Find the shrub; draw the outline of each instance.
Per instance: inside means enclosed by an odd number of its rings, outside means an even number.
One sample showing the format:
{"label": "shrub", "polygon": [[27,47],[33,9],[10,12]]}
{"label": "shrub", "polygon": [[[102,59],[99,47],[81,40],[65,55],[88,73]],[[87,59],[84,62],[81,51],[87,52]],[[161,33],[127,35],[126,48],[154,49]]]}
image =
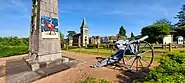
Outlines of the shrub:
{"label": "shrub", "polygon": [[80,81],[80,83],[110,83],[112,82],[102,79],[100,79],[91,77],[87,77],[86,79]]}
{"label": "shrub", "polygon": [[29,38],[25,38],[11,37],[0,37],[0,45],[9,46],[20,46],[27,45],[28,47]]}
{"label": "shrub", "polygon": [[154,81],[152,82],[165,83],[169,82],[174,83],[184,83],[185,81],[185,53],[182,53],[178,52],[176,53],[172,53],[168,54],[160,60],[160,66],[159,66],[155,69],[149,72],[148,76],[144,79],[147,81],[151,82]]}
{"label": "shrub", "polygon": [[95,44],[89,44],[88,43],[87,48],[90,49],[96,48],[97,45]]}
{"label": "shrub", "polygon": [[79,47],[77,46],[68,46],[68,49],[77,49]]}
{"label": "shrub", "polygon": [[107,44],[101,44],[100,47],[104,48],[108,48]]}
{"label": "shrub", "polygon": [[6,57],[10,56],[19,55],[23,54],[28,53],[28,46],[0,46],[0,57]]}

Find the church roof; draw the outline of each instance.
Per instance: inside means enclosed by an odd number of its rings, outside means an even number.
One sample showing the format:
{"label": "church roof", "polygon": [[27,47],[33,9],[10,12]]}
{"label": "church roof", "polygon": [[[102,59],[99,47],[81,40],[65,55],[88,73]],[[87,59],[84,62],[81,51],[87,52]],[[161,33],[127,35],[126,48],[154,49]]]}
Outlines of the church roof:
{"label": "church roof", "polygon": [[81,28],[88,28],[88,26],[87,26],[85,18],[84,17],[82,23]]}
{"label": "church roof", "polygon": [[72,37],[77,37],[81,36],[81,33],[79,33],[75,35]]}

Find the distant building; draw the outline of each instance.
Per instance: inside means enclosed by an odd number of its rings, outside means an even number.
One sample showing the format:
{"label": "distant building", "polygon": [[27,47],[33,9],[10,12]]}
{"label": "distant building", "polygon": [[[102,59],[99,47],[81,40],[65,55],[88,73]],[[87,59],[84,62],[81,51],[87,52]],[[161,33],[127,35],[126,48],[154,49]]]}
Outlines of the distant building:
{"label": "distant building", "polygon": [[72,46],[73,44],[73,37],[70,36],[68,42],[69,40],[69,46]]}
{"label": "distant building", "polygon": [[183,44],[184,42],[184,38],[181,36],[177,36],[176,38],[177,44]]}
{"label": "distant building", "polygon": [[117,41],[117,37],[115,36],[109,36],[109,42],[116,42]]}
{"label": "distant building", "polygon": [[79,33],[73,36],[73,44],[71,45],[76,46],[82,46],[81,43],[81,33]]}
{"label": "distant building", "polygon": [[105,37],[100,37],[100,40],[102,44],[108,44],[109,43],[109,39],[106,35]]}
{"label": "distant building", "polygon": [[90,37],[90,42],[88,43],[93,44],[101,44],[100,37],[98,36],[94,36]]}
{"label": "distant building", "polygon": [[73,40],[73,44],[71,45],[76,46],[87,46],[85,45],[89,44],[89,40],[88,31],[88,27],[86,23],[86,21],[84,18],[82,24],[80,28],[80,33],[79,33],[75,35],[74,35],[72,39],[73,39],[72,42]]}
{"label": "distant building", "polygon": [[173,43],[173,36],[172,35],[168,35],[164,37],[163,40],[163,44],[166,44]]}

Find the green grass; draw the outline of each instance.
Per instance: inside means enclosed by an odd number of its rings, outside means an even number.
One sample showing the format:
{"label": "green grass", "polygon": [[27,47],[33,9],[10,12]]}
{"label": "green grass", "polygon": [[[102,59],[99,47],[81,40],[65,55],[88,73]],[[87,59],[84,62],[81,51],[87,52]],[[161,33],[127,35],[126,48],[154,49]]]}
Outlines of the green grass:
{"label": "green grass", "polygon": [[28,46],[0,46],[0,58],[3,57],[7,57],[16,55],[20,55],[23,54],[28,53]]}
{"label": "green grass", "polygon": [[[109,56],[115,53],[115,51],[113,51],[111,52],[111,50],[108,50],[108,49],[99,49],[99,53],[98,53],[98,49],[85,49],[85,48],[76,48],[76,49],[70,49],[70,50],[68,50],[69,52],[75,52],[75,53],[86,53],[86,54],[92,54],[92,55],[102,55],[102,56]],[[157,54],[157,55],[154,55],[154,58],[155,60],[159,61],[162,56],[162,54]],[[148,56],[148,54],[143,54],[142,56]],[[164,50],[161,50],[162,53]],[[160,51],[160,50],[157,50],[157,51]],[[156,50],[155,50],[156,51]]]}
{"label": "green grass", "polygon": [[91,77],[87,77],[87,78],[80,81],[79,83],[113,83],[107,80],[103,79],[102,79]]}
{"label": "green grass", "polygon": [[111,50],[105,49],[99,49],[99,52],[98,49],[88,49],[82,48],[78,48],[76,49],[71,49],[67,51],[72,52],[79,52],[77,53],[81,52],[79,53],[85,53],[89,54],[98,55],[109,56],[113,54],[114,53],[116,52],[112,51],[111,53]]}

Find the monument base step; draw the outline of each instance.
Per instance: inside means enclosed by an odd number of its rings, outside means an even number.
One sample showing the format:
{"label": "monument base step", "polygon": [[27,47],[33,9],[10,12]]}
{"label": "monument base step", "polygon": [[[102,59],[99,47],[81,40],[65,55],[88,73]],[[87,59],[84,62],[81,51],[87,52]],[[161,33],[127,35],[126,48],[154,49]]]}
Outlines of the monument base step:
{"label": "monument base step", "polygon": [[59,65],[63,63],[66,63],[71,61],[71,59],[67,57],[62,57],[61,59],[57,59],[52,61],[42,62],[33,62],[31,59],[23,58],[27,60],[25,60],[27,64],[31,69],[33,71],[39,70],[40,69],[49,68]]}
{"label": "monument base step", "polygon": [[[20,59],[13,60],[9,60],[7,61],[6,70],[6,74],[4,76],[0,76],[0,80],[0,83],[2,82],[3,83],[3,81],[1,81],[2,80],[6,81],[6,83],[30,83],[36,80],[39,80],[40,79],[56,73],[61,72],[74,67],[79,66],[87,62],[79,60],[77,60],[70,58],[69,57],[70,61],[69,62],[63,63],[62,63],[59,65],[54,66],[49,68],[45,68],[34,71],[31,70],[30,67],[29,67],[24,59],[20,58]],[[5,77],[6,79],[3,78]]]}

